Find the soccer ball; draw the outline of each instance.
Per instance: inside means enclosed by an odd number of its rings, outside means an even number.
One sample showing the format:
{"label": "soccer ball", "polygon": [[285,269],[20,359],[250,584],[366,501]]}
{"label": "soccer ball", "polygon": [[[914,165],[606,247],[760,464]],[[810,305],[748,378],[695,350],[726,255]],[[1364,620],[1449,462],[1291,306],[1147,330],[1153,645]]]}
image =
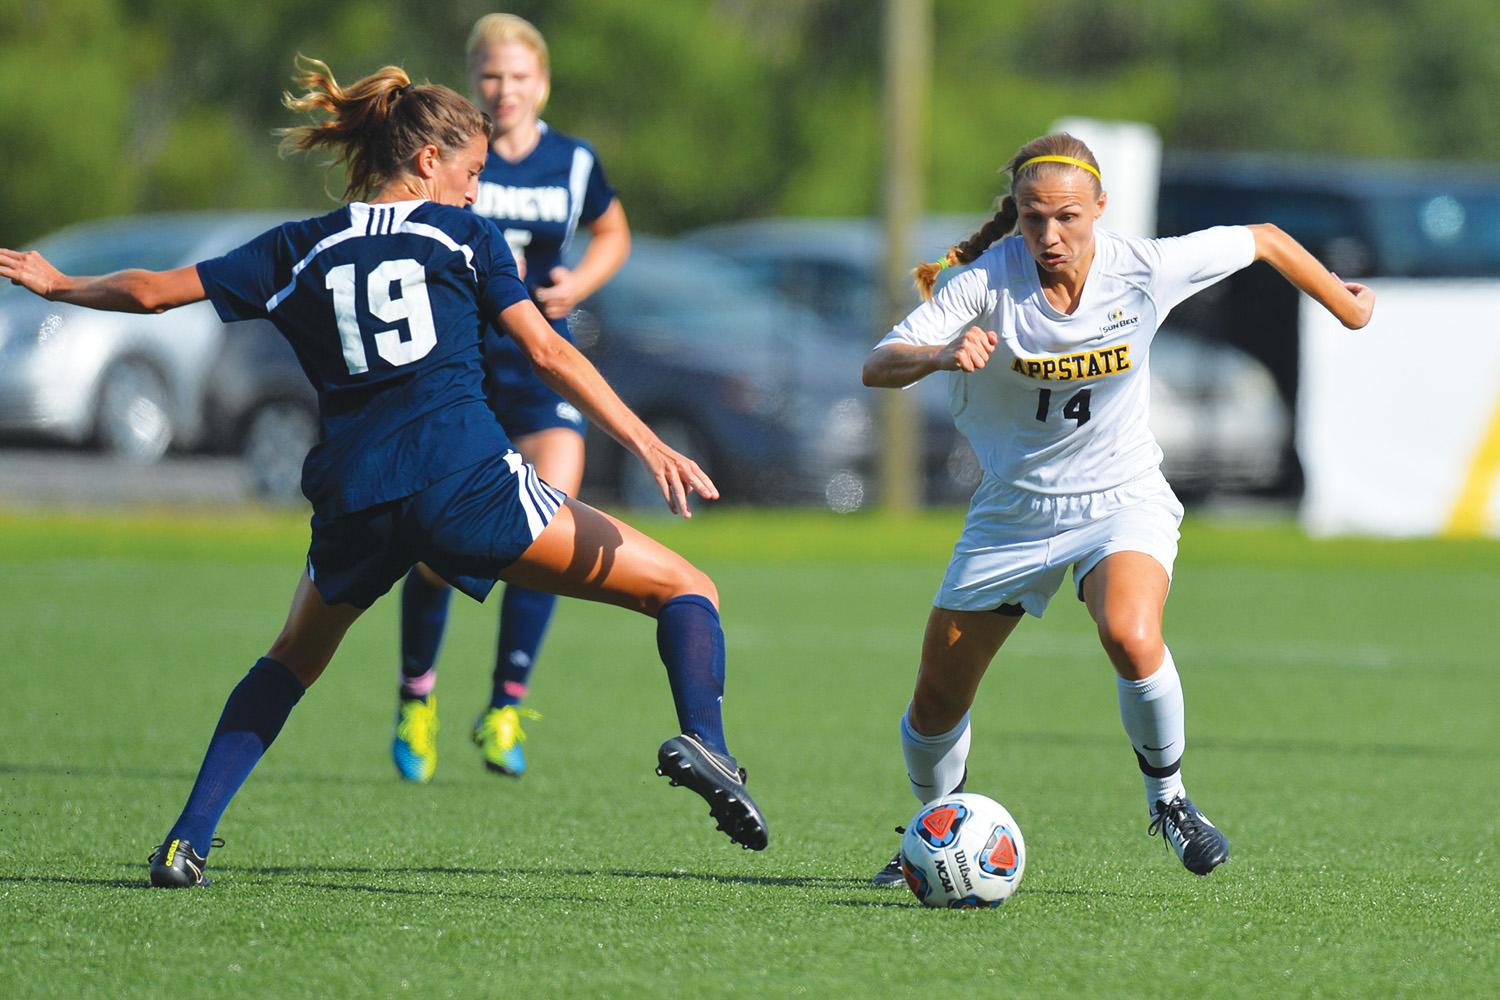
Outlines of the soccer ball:
{"label": "soccer ball", "polygon": [[997,802],[982,795],[959,792],[924,804],[907,826],[900,848],[901,867],[909,888],[928,907],[968,908],[997,907],[1010,897],[1020,883],[1025,867],[1025,845],[1020,829],[1008,811]]}

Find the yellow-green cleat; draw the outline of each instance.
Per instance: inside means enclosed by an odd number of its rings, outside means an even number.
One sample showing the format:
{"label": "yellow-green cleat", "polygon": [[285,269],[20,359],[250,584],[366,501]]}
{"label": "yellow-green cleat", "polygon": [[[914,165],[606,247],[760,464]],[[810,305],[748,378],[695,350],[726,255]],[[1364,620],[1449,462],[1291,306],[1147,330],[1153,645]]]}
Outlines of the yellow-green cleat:
{"label": "yellow-green cleat", "polygon": [[436,734],[439,728],[435,695],[431,695],[425,702],[416,698],[400,700],[396,730],[392,745],[393,760],[401,777],[407,781],[425,783],[431,780],[437,764]]}
{"label": "yellow-green cleat", "polygon": [[482,749],[486,768],[494,772],[518,778],[526,771],[526,761],[523,746],[527,738],[521,724],[522,718],[534,721],[542,719],[540,714],[532,710],[512,705],[487,710],[476,722],[472,736],[474,743]]}

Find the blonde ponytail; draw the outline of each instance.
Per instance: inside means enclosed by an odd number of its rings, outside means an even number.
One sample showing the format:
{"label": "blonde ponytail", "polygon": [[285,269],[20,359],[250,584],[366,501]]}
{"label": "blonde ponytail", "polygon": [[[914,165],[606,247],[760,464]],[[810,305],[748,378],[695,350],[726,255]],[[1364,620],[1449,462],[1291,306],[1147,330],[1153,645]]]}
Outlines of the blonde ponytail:
{"label": "blonde ponytail", "polygon": [[329,116],[313,124],[279,129],[281,154],[327,148],[335,152],[334,165],[343,164],[346,169],[345,200],[370,197],[394,177],[399,176],[419,149],[431,143],[448,153],[461,148],[477,134],[488,135],[490,119],[459,94],[444,86],[426,84],[415,85],[403,68],[388,65],[345,88],[340,86],[325,62],[297,54],[294,81],[306,91],[299,96],[283,93],[283,105],[300,114],[324,113]]}

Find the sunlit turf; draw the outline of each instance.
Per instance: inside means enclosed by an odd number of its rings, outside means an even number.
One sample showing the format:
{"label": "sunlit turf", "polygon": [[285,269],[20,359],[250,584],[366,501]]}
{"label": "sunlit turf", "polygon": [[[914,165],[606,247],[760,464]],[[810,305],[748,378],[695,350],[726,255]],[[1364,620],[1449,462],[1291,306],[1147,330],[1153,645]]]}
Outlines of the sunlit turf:
{"label": "sunlit turf", "polygon": [[1500,769],[1500,544],[1309,542],[1288,525],[1189,520],[1168,613],[1168,634],[1188,690],[1188,787],[1235,845],[1232,864],[1198,881],[1148,837],[1133,756],[1120,731],[1111,676],[1083,610],[1063,591],[1042,622],[1028,620],[997,660],[975,706],[971,788],[1001,798],[1021,822],[1031,854],[1023,889],[999,912],[926,912],[904,891],[866,887],[912,810],[895,735],[924,618],[960,517],[953,511],[906,519],[714,511],[690,523],[640,522],[711,571],[721,590],[730,651],[729,736],[772,823],[772,848],[750,855],[721,838],[697,799],[651,775],[655,747],[674,727],[650,623],[611,608],[565,604],[534,679],[531,772],[519,783],[484,773],[466,734],[486,691],[495,607],[457,606],[443,659],[441,763],[430,787],[398,783],[388,753],[394,699],[396,605],[385,599],[362,620],[224,819],[209,891],[147,892],[144,857],[180,808],[225,695],[278,630],[306,545],[305,517],[256,512],[104,515],[0,512],[0,996],[377,996],[988,995],[1493,995],[1500,991],[1500,922],[1496,782]]}

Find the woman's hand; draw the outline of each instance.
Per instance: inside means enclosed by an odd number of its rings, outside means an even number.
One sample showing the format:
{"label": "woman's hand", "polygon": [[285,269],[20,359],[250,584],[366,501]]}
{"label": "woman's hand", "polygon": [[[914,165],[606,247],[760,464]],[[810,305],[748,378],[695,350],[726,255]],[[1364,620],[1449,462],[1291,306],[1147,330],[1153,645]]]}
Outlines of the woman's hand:
{"label": "woman's hand", "polygon": [[97,277],[71,277],[60,272],[36,251],[18,252],[0,248],[0,278],[8,279],[47,299],[100,310],[133,313],[158,313],[183,305],[203,300],[206,295],[195,264],[162,272],[128,269]]}
{"label": "woman's hand", "polygon": [[44,298],[51,298],[64,284],[66,277],[54,267],[37,251],[19,252],[0,248],[0,278],[5,278]]}
{"label": "woman's hand", "polygon": [[577,348],[553,330],[530,299],[524,299],[503,309],[497,317],[498,325],[515,339],[542,381],[583,412],[588,420],[609,434],[640,460],[659,486],[671,512],[691,517],[688,496],[692,491],[709,500],[720,497],[717,488],[696,463],[667,446],[621,399]]}
{"label": "woman's hand", "polygon": [[539,287],[535,293],[542,312],[550,320],[566,318],[586,296],[585,290],[570,269],[558,265],[549,272],[550,286]]}
{"label": "woman's hand", "polygon": [[1354,299],[1353,311],[1348,314],[1348,318],[1338,316],[1348,329],[1361,329],[1372,319],[1375,300],[1375,292],[1367,286],[1354,282],[1346,282],[1334,272],[1333,276]]}
{"label": "woman's hand", "polygon": [[908,386],[936,371],[959,371],[971,373],[984,368],[998,344],[997,333],[974,326],[944,345],[890,343],[873,350],[867,357],[862,369],[862,384],[872,387],[897,388]]}
{"label": "woman's hand", "polygon": [[958,337],[943,346],[936,359],[938,370],[960,371],[971,373],[983,369],[998,345],[998,338],[995,332],[981,330],[978,326],[970,328]]}
{"label": "woman's hand", "polygon": [[628,258],[631,244],[630,227],[618,198],[612,200],[604,212],[589,224],[590,240],[575,270],[560,266],[551,269],[547,275],[551,286],[537,288],[535,295],[539,309],[549,321],[566,318],[582,302],[588,299],[615,274]]}
{"label": "woman's hand", "polygon": [[719,493],[712,481],[693,460],[675,451],[657,438],[640,451],[638,458],[656,481],[671,512],[690,519],[692,515],[688,500],[689,494],[696,492],[705,499],[714,500],[719,499]]}
{"label": "woman's hand", "polygon": [[1375,296],[1373,290],[1363,285],[1345,281],[1329,271],[1297,241],[1273,224],[1264,223],[1247,226],[1255,241],[1256,259],[1267,261],[1298,289],[1318,302],[1349,329],[1359,329],[1366,325],[1372,316]]}

